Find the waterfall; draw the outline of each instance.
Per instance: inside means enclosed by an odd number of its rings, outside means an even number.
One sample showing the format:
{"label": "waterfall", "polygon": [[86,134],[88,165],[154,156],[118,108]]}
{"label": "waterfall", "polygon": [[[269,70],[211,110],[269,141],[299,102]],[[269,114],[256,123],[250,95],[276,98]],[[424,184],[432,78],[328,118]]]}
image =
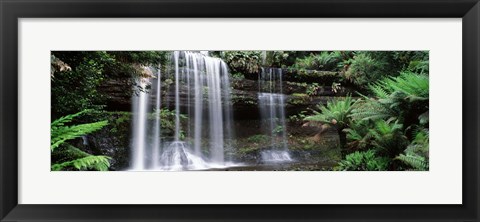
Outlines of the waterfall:
{"label": "waterfall", "polygon": [[285,103],[286,97],[283,93],[282,73],[282,69],[278,68],[262,68],[260,73],[258,82],[259,86],[258,100],[259,108],[262,120],[262,128],[265,134],[270,137],[270,149],[261,153],[262,159],[265,162],[282,162],[291,161],[290,155],[288,151],[288,144],[286,132],[285,109]]}
{"label": "waterfall", "polygon": [[140,90],[135,90],[135,94],[139,94],[133,96],[132,106],[133,114],[133,141],[133,147],[135,147],[132,152],[131,159],[133,169],[138,170],[144,169],[146,165],[145,161],[146,147],[147,108],[148,106],[148,95],[146,91],[147,79],[143,78],[139,78],[135,80]]}
{"label": "waterfall", "polygon": [[[208,56],[208,52],[173,51],[165,67],[150,68],[155,71],[156,76],[140,78],[136,80],[138,85],[143,89],[132,96],[133,115],[132,132],[132,154],[130,159],[132,170],[178,170],[201,169],[226,166],[225,153],[226,140],[232,137],[233,133],[231,128],[232,114],[230,94],[231,94],[229,74],[226,64],[220,59]],[[173,122],[171,129],[162,128],[162,122]],[[170,114],[161,114],[166,111]],[[153,105],[148,105],[151,100]]]}
{"label": "waterfall", "polygon": [[152,166],[158,166],[159,164],[160,149],[161,139],[160,140],[161,134],[160,127],[161,121],[160,123],[161,101],[161,67],[159,66],[157,73],[156,85],[155,90],[155,104],[154,115],[155,121],[153,127],[153,134],[152,153],[151,158],[152,162]]}

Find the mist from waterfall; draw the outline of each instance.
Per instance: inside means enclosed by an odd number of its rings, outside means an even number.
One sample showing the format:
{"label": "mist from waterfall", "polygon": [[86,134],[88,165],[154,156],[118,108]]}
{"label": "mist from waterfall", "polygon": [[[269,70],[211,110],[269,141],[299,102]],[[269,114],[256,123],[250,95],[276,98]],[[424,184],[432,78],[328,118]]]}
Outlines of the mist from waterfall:
{"label": "mist from waterfall", "polygon": [[260,113],[261,114],[263,130],[264,134],[270,137],[270,145],[269,149],[261,153],[262,161],[265,162],[287,162],[292,160],[288,151],[288,143],[286,134],[285,107],[285,103],[286,97],[283,93],[282,69],[278,68],[262,68],[260,73],[258,82],[259,86],[258,101]]}
{"label": "mist from waterfall", "polygon": [[[150,67],[156,75],[149,77],[144,76],[135,80],[138,88],[132,97],[133,104],[132,143],[131,170],[186,170],[222,167],[226,165],[225,154],[226,140],[231,139],[233,135],[231,124],[232,123],[231,94],[229,75],[227,66],[221,59],[209,57],[207,52],[173,51],[166,67]],[[162,128],[162,117],[161,113],[163,109],[170,109],[174,114],[174,128],[173,137],[169,138],[163,134],[168,130]]]}

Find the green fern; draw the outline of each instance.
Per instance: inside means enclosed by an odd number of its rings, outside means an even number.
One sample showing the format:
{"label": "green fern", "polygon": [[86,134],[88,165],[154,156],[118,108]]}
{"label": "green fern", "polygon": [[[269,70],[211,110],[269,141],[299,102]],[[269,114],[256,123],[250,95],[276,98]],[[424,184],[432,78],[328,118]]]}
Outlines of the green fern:
{"label": "green fern", "polygon": [[315,56],[315,63],[318,69],[323,70],[331,70],[337,67],[338,63],[342,60],[342,56],[340,52],[339,51],[336,51],[332,52],[323,52],[318,55]]}
{"label": "green fern", "polygon": [[410,71],[423,74],[428,74],[429,72],[429,62],[428,60],[424,61],[419,60],[415,60],[410,62],[407,68],[408,71]]}
{"label": "green fern", "polygon": [[95,156],[91,155],[83,158],[77,159],[74,160],[52,165],[51,168],[54,171],[59,171],[69,167],[73,167],[78,170],[89,170],[91,169],[99,171],[108,171],[108,170],[110,166],[110,162],[109,161],[111,158],[107,156]]}
{"label": "green fern", "polygon": [[341,160],[336,168],[337,170],[350,171],[382,171],[387,170],[389,163],[389,158],[380,157],[376,156],[375,151],[371,150],[365,151],[357,151],[353,153],[346,155],[345,159]]}
{"label": "green fern", "polygon": [[[427,75],[412,73],[413,72],[402,72],[399,76],[386,78],[368,86],[373,95],[373,99],[365,96],[354,104],[349,117],[351,118],[350,125],[342,131],[347,133],[348,147],[352,149],[364,149],[372,146],[378,155],[402,161],[406,165],[416,170],[423,170],[428,169],[428,129],[415,130],[417,126],[428,127],[428,121],[429,80]],[[411,143],[405,134],[412,132],[413,129],[415,134]]]}
{"label": "green fern", "polygon": [[[370,85],[369,88],[375,98],[369,98],[365,96],[361,101],[357,102],[350,115],[353,120],[360,121],[372,120],[376,121],[381,119],[385,120],[389,119],[389,121],[398,120],[402,121],[404,117],[403,114],[407,115],[405,111],[409,110],[413,107],[422,107],[428,111],[429,87],[428,76],[420,74],[416,74],[411,72],[403,72],[397,77],[386,78]],[[424,116],[421,120],[425,120]]]}
{"label": "green fern", "polygon": [[71,160],[83,158],[92,155],[68,143],[63,143],[53,152],[51,152],[51,159],[55,161],[52,163],[57,163],[69,161]]}
{"label": "green fern", "polygon": [[353,107],[354,101],[350,95],[341,100],[328,101],[326,106],[320,105],[318,107],[321,112],[315,111],[314,115],[304,118],[304,120],[309,121],[313,121],[325,123],[329,124],[334,125],[341,129],[345,128],[349,123],[350,120],[349,117]]}
{"label": "green fern", "polygon": [[415,169],[415,170],[419,170],[423,171],[428,170],[429,166],[428,167],[428,162],[424,157],[414,154],[401,154],[395,158],[409,165]]}
{"label": "green fern", "polygon": [[[95,156],[87,153],[69,144],[65,144],[65,141],[79,137],[98,130],[102,128],[109,123],[106,121],[69,126],[65,125],[69,123],[75,118],[89,111],[87,110],[62,117],[56,120],[51,123],[51,149],[52,155],[63,156],[67,158],[66,161],[52,164],[51,168],[53,171],[57,171],[65,169],[72,168],[79,170],[89,170],[91,169],[101,171],[109,170],[110,164],[109,160],[112,158],[105,156]],[[57,148],[61,146],[63,144],[63,148],[59,150]]]}
{"label": "green fern", "polygon": [[386,69],[389,64],[386,62],[372,57],[372,54],[368,52],[357,52],[354,57],[346,62],[350,63],[347,70],[343,73],[345,78],[356,85],[362,87],[367,86],[369,82],[375,81],[385,75]]}
{"label": "green fern", "polygon": [[415,132],[415,136],[413,140],[409,146],[405,149],[404,153],[396,157],[396,159],[400,160],[406,164],[412,167],[416,170],[428,170],[429,166],[428,156],[429,154],[429,134],[428,129],[418,129],[413,132]]}
{"label": "green fern", "polygon": [[70,123],[74,118],[89,112],[92,111],[87,109],[77,113],[64,116],[59,118],[51,123],[51,128],[52,130],[57,128],[60,127],[64,126],[66,123]]}
{"label": "green fern", "polygon": [[391,108],[391,104],[387,102],[368,98],[363,100],[358,101],[356,105],[353,108],[349,117],[356,121],[367,121],[371,120],[375,121],[377,120],[395,118],[399,115],[399,111]]}
{"label": "green fern", "polygon": [[382,81],[381,82],[387,90],[400,92],[406,95],[405,98],[410,102],[421,100],[424,101],[429,99],[429,79],[427,75],[417,74],[410,72],[403,72],[397,77],[387,78]]}
{"label": "green fern", "polygon": [[108,121],[101,121],[99,122],[91,123],[72,126],[64,126],[51,131],[51,149],[52,151],[59,146],[59,145],[68,140],[80,137],[83,135],[93,132],[102,128],[108,124]]}
{"label": "green fern", "polygon": [[373,140],[371,145],[379,151],[386,152],[384,153],[392,157],[394,157],[403,150],[404,150],[408,143],[407,139],[403,133],[402,128],[403,130],[403,125],[397,122],[388,122],[384,120],[379,120],[375,122],[374,127],[368,131],[371,136]]}
{"label": "green fern", "polygon": [[83,124],[70,126],[65,126],[65,124],[71,122],[73,118],[79,116],[87,111],[83,111],[78,113],[59,118],[59,119],[52,122],[51,127],[51,151],[53,151],[61,144],[68,140],[80,137],[89,133],[93,132],[102,128],[108,124],[108,121],[103,121],[92,123]]}
{"label": "green fern", "polygon": [[368,132],[370,127],[369,122],[365,121],[353,121],[349,128],[344,129],[343,131],[347,134],[346,137],[348,141],[347,146],[351,149],[364,149],[370,146],[371,146],[372,135]]}

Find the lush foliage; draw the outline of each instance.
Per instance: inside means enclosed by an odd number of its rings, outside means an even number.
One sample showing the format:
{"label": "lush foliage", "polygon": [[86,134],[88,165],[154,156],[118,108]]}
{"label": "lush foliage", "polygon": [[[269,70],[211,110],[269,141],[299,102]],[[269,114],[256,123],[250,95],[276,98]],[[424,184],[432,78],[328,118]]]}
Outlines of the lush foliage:
{"label": "lush foliage", "polygon": [[[166,108],[163,108],[159,110],[154,110],[149,117],[149,118],[153,119],[157,117],[158,116],[161,120],[160,124],[162,129],[162,134],[165,136],[173,136],[175,132],[175,125],[176,113],[174,110],[170,110]],[[183,122],[187,120],[188,119],[187,115],[181,113],[179,117],[181,122]],[[180,132],[180,138],[184,138],[185,137],[185,133],[182,129]]]}
{"label": "lush foliage", "polygon": [[266,52],[262,52],[265,56],[265,61],[263,61],[263,65],[269,67],[287,68],[288,59],[290,55],[288,51],[264,51]]}
{"label": "lush foliage", "polygon": [[[70,124],[74,118],[86,113],[88,111],[83,111],[78,113],[65,116],[56,120],[51,123],[51,147],[52,156],[62,156],[62,161],[52,163],[51,169],[55,171],[67,169],[87,170],[90,169],[102,171],[108,170],[110,163],[109,164],[110,157],[99,155],[91,155],[69,144],[63,144],[68,140],[74,139],[101,129],[108,124],[107,121],[103,121],[92,123],[71,125],[69,126],[66,124]],[[61,148],[58,148],[62,145],[65,145]]]}
{"label": "lush foliage", "polygon": [[83,135],[96,131],[102,128],[108,124],[108,121],[103,121],[92,123],[83,124],[68,126],[66,124],[70,123],[74,118],[88,112],[88,110],[87,110],[74,114],[68,115],[60,118],[56,120],[51,123],[51,151],[53,151],[59,146],[66,141],[72,139],[80,137]]}
{"label": "lush foliage", "polygon": [[[409,71],[422,74],[428,74],[429,61],[428,52],[424,51],[323,51],[319,52],[310,52],[296,55],[294,63],[288,67],[297,70],[321,70],[337,72],[340,80],[345,84],[352,84],[361,89],[365,89],[369,83],[375,82],[380,79],[388,76],[393,77],[397,76],[402,71]],[[290,55],[287,51],[285,55]]]}
{"label": "lush foliage", "polygon": [[344,72],[345,78],[351,82],[359,86],[377,81],[378,79],[389,76],[390,77],[395,77],[402,71],[406,70],[418,72],[419,70],[423,70],[423,73],[428,73],[428,52],[424,51],[357,51],[353,52],[352,51],[353,57],[343,62],[345,65]]}
{"label": "lush foliage", "polygon": [[[304,119],[308,121],[315,121],[335,125],[340,129],[339,135],[342,148],[346,154],[345,158],[339,165],[341,170],[383,170],[387,168],[398,169],[428,170],[428,116],[429,94],[429,83],[428,76],[424,74],[417,74],[410,71],[404,71],[397,76],[384,78],[368,86],[370,96],[364,95],[360,99],[353,103],[349,97],[330,102],[325,106],[320,105],[319,110]],[[347,142],[342,141],[345,133]],[[384,166],[387,162],[387,166],[376,168],[372,166]],[[371,162],[369,168],[367,162]]]}
{"label": "lush foliage", "polygon": [[142,74],[143,69],[142,64],[148,65],[151,64],[155,65],[158,64],[166,59],[166,52],[129,52],[115,51],[111,52],[105,51],[54,51],[51,58],[52,108],[52,117],[64,116],[71,113],[75,113],[81,110],[88,109],[102,110],[106,105],[106,99],[104,95],[99,91],[99,87],[109,79],[124,77],[129,77]]}
{"label": "lush foliage", "polygon": [[428,75],[418,74],[406,71],[408,72],[403,72],[397,77],[388,77],[373,84],[369,87],[373,95],[371,98],[365,96],[363,101],[357,104],[351,115],[354,120],[363,121],[385,119],[390,121],[395,120],[406,123],[406,128],[419,121],[419,118],[425,117],[421,115],[428,111],[429,85]]}
{"label": "lush foliage", "polygon": [[332,71],[338,70],[339,66],[341,66],[341,62],[343,61],[344,55],[339,51],[327,52],[329,51],[325,51],[318,53],[311,53],[309,56],[301,58],[297,58],[296,62],[292,67],[299,69],[321,70],[325,70]]}
{"label": "lush foliage", "polygon": [[344,160],[340,161],[340,162],[337,168],[338,170],[351,171],[386,171],[389,164],[389,159],[384,157],[380,157],[376,156],[375,151],[371,150],[366,151],[357,151],[353,153],[347,155]]}
{"label": "lush foliage", "polygon": [[371,82],[379,79],[384,76],[386,72],[385,67],[388,67],[389,63],[388,65],[385,61],[381,61],[376,60],[369,56],[369,53],[357,53],[353,58],[347,61],[349,67],[344,73],[345,78],[355,84],[360,86],[367,84]]}
{"label": "lush foliage", "polygon": [[262,65],[261,56],[261,51],[226,51],[222,53],[222,57],[229,66],[229,67],[232,71],[237,72],[255,73],[259,71]]}
{"label": "lush foliage", "polygon": [[[334,161],[339,161],[336,170],[429,170],[429,53],[425,51],[215,51],[208,54],[223,59],[228,66],[230,75],[231,99],[234,111],[235,138],[225,140],[225,146],[233,153],[240,153],[245,160],[260,163],[259,153],[265,149],[273,148],[272,144],[281,140],[284,134],[295,161],[314,157],[323,162],[327,152],[336,153]],[[130,97],[139,90],[148,90],[153,86],[135,87],[134,79],[142,77],[154,78],[156,70],[162,71],[160,96],[166,101],[158,111],[148,102],[148,123],[160,117],[162,142],[174,139],[177,113],[173,108],[171,94],[175,89],[175,77],[164,72],[172,68],[170,52],[88,51],[53,51],[51,55],[51,108],[52,112],[51,135],[51,170],[111,170],[124,169],[128,164],[131,142],[131,127],[132,117]],[[285,99],[285,114],[290,116],[285,126],[277,126],[267,132],[260,130],[265,123],[259,109],[258,93],[262,87],[257,81],[262,68],[282,68],[282,83],[270,82],[271,86],[281,86]],[[192,140],[192,118],[185,113],[192,114],[192,109],[185,104],[180,110],[180,120],[179,139],[188,143]],[[180,83],[181,102],[184,97],[187,83]],[[202,134],[202,144],[209,144],[208,136]],[[202,87],[202,92],[207,95],[210,87]],[[86,146],[85,141],[96,141]],[[152,125],[148,124],[147,130],[152,130]],[[205,104],[209,102],[205,95]]]}
{"label": "lush foliage", "polygon": [[397,158],[409,166],[416,170],[428,170],[429,166],[428,160],[429,158],[429,134],[428,129],[421,129],[416,132],[414,139],[407,147],[404,152],[400,154]]}
{"label": "lush foliage", "polygon": [[350,95],[341,100],[328,101],[326,106],[320,105],[318,107],[320,111],[314,111],[314,115],[306,117],[305,120],[310,121],[315,121],[329,124],[337,126],[341,130],[345,128],[349,124],[350,120],[349,116],[351,113],[355,102]]}

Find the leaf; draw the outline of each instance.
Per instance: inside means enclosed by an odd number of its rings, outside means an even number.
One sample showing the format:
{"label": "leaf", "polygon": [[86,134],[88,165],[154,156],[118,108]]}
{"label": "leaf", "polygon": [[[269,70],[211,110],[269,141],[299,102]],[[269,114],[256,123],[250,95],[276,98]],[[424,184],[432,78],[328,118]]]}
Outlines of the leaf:
{"label": "leaf", "polygon": [[52,171],[59,171],[64,169],[65,168],[69,167],[73,167],[78,170],[85,170],[92,169],[100,171],[107,171],[110,166],[110,162],[111,158],[107,156],[95,156],[91,155],[86,157],[74,160],[61,163],[52,165],[51,167]]}
{"label": "leaf", "polygon": [[51,151],[53,151],[57,148],[63,143],[68,140],[76,138],[98,130],[102,128],[107,125],[108,125],[108,121],[103,121],[92,123],[83,124],[70,126],[65,126],[65,124],[70,123],[74,118],[87,112],[90,110],[84,110],[84,111],[62,117],[56,120],[51,123]]}

